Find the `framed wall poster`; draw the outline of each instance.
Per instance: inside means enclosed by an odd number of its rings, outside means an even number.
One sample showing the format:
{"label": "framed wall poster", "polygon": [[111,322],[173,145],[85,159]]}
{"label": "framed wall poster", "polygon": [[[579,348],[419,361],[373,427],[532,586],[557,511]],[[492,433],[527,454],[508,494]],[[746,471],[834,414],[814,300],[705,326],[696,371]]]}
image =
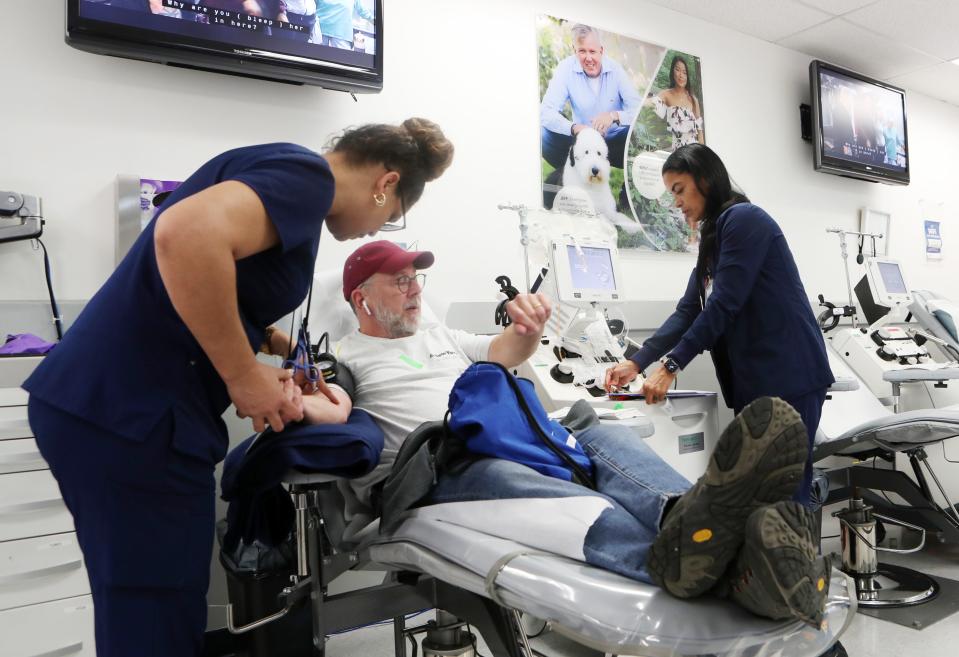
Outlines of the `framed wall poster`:
{"label": "framed wall poster", "polygon": [[941,222],[926,219],[924,222],[924,232],[927,260],[942,260],[942,241],[940,229]]}
{"label": "framed wall poster", "polygon": [[[580,208],[606,218],[616,233],[619,247],[664,252],[695,253],[698,249],[698,234],[691,230],[662,182],[660,170],[665,157],[684,144],[705,142],[705,133],[701,67],[699,57],[582,23],[546,15],[537,16],[540,116],[540,170],[544,207],[573,213]],[[580,202],[564,207],[571,198]]]}

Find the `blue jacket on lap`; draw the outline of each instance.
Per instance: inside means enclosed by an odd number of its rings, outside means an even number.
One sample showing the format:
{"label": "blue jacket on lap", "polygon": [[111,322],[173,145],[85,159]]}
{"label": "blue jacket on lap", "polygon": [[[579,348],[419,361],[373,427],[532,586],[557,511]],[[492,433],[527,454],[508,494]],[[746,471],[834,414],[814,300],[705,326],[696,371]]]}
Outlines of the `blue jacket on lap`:
{"label": "blue jacket on lap", "polygon": [[267,545],[277,545],[286,539],[293,527],[294,519],[293,503],[282,485],[284,475],[292,470],[304,473],[323,473],[351,478],[367,474],[378,464],[383,446],[383,433],[369,415],[361,410],[353,409],[346,424],[330,425],[295,425],[279,433],[265,432],[249,438],[230,451],[225,460],[221,482],[223,499],[230,503],[227,518],[229,528],[224,539],[224,549],[231,552],[241,539],[248,544],[257,539]]}

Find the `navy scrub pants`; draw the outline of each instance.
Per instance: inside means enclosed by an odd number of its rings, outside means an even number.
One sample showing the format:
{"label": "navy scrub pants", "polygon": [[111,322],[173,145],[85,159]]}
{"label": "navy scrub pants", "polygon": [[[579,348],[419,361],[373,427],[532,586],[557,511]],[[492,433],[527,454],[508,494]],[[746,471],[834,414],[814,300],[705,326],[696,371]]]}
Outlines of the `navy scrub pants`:
{"label": "navy scrub pants", "polygon": [[[815,438],[821,417],[823,405],[825,401],[827,390],[821,389],[797,397],[784,399],[788,403],[798,412],[807,429],[808,445],[809,449],[805,466],[803,480],[795,496],[794,500],[809,508],[811,504],[811,494],[813,474],[813,467],[812,454],[815,442]],[[736,408],[734,413],[737,415],[744,409]]]}
{"label": "navy scrub pants", "polygon": [[97,657],[195,657],[201,653],[206,625],[206,597],[214,534],[214,466],[172,450],[173,416],[169,412],[142,441],[129,440],[31,397],[29,404],[29,420],[41,453],[48,462],[74,520],[89,576],[94,604]]}

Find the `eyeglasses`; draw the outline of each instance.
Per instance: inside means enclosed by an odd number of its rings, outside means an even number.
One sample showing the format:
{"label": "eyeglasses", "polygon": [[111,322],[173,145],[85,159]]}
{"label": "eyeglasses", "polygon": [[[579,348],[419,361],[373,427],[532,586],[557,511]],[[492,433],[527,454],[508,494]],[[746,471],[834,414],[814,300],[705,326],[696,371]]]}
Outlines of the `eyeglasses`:
{"label": "eyeglasses", "polygon": [[393,232],[405,229],[406,227],[406,205],[402,194],[399,194],[401,209],[401,216],[396,219],[387,221],[379,228],[379,232]]}
{"label": "eyeglasses", "polygon": [[398,290],[403,294],[407,294],[413,281],[415,281],[421,290],[425,287],[426,273],[418,273],[411,277],[404,275],[395,279],[395,283]]}

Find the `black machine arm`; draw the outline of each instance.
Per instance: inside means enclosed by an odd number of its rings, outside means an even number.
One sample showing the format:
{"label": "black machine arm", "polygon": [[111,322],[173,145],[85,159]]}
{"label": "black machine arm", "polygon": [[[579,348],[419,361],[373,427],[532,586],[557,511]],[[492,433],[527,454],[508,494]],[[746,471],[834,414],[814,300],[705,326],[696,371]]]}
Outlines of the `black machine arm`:
{"label": "black machine arm", "polygon": [[512,321],[506,311],[506,304],[517,296],[521,292],[514,286],[513,286],[509,277],[505,275],[501,275],[495,278],[495,282],[500,285],[500,292],[507,296],[496,307],[494,319],[496,324],[505,327],[509,326]]}
{"label": "black machine arm", "polygon": [[818,297],[820,305],[826,309],[819,314],[817,319],[819,326],[825,333],[836,328],[843,317],[852,317],[856,314],[857,308],[853,305],[837,305],[831,302],[825,301],[824,296],[820,293]]}

